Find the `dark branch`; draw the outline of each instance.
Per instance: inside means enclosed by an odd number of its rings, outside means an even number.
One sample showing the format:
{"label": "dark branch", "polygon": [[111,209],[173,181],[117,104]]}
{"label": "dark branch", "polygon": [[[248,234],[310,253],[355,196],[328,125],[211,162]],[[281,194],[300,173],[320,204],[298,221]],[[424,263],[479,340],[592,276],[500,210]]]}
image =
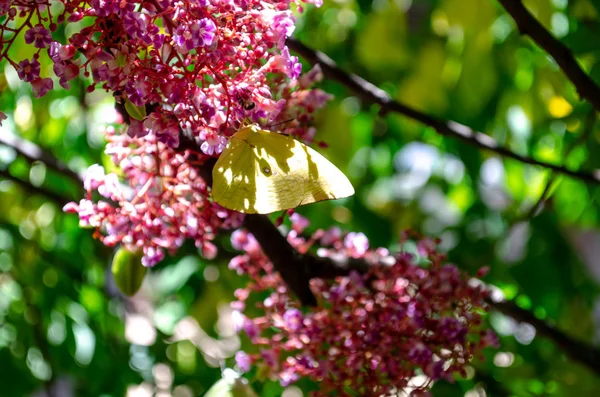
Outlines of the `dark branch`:
{"label": "dark branch", "polygon": [[568,47],[556,38],[526,9],[521,0],[498,0],[515,21],[521,34],[527,35],[554,59],[558,65],[573,84],[581,97],[591,103],[596,110],[600,111],[600,87],[584,72]]}
{"label": "dark branch", "polygon": [[582,342],[571,337],[548,323],[537,318],[529,311],[521,308],[512,302],[508,301],[503,301],[497,302],[489,301],[490,305],[496,310],[518,321],[530,324],[536,329],[537,333],[551,340],[571,359],[587,366],[596,373],[600,375],[600,349],[588,344]]}
{"label": "dark branch", "polygon": [[5,179],[10,180],[14,182],[30,193],[43,195],[50,199],[54,202],[62,207],[71,201],[63,196],[55,192],[43,187],[35,186],[28,182],[22,180],[12,175],[8,171],[0,170],[0,179]]}
{"label": "dark branch", "polygon": [[287,240],[271,222],[267,216],[261,215],[247,215],[243,226],[252,233],[259,243],[263,251],[273,264],[275,268],[280,274],[284,282],[297,297],[304,306],[316,306],[316,299],[309,287],[310,279],[315,278],[322,278],[329,279],[349,274],[352,269],[364,273],[368,270],[368,266],[366,262],[352,258],[345,259],[343,263],[339,263],[327,258],[322,258],[307,254],[303,255],[293,248]]}
{"label": "dark branch", "polygon": [[402,114],[421,123],[431,127],[440,134],[461,140],[478,148],[494,152],[502,156],[513,159],[526,164],[540,166],[590,183],[600,183],[600,169],[592,172],[571,170],[564,166],[545,162],[521,155],[501,146],[490,136],[473,130],[469,127],[454,121],[448,121],[437,118],[418,111],[391,99],[388,93],[356,75],[348,73],[339,68],[333,60],[323,53],[312,49],[295,39],[291,38],[287,40],[288,47],[313,64],[319,64],[324,74],[328,77],[347,87],[366,102],[374,103],[380,105],[383,113],[392,112]]}
{"label": "dark branch", "polygon": [[259,243],[263,251],[269,258],[284,281],[290,289],[304,305],[313,306],[317,303],[315,297],[312,293],[309,286],[310,281],[307,263],[299,253],[291,246],[287,240],[271,222],[268,217],[261,215],[247,215],[244,222],[245,228],[252,233]]}

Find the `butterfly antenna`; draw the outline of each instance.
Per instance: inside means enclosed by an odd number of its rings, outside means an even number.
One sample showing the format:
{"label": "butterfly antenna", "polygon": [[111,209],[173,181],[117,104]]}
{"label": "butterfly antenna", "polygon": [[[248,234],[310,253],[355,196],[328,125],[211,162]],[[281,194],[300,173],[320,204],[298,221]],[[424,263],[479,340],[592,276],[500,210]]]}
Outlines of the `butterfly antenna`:
{"label": "butterfly antenna", "polygon": [[241,126],[242,128],[248,126],[252,125],[253,124],[250,118],[246,117],[241,120]]}
{"label": "butterfly antenna", "polygon": [[272,128],[283,124],[288,123],[295,120],[296,119],[292,118],[290,119],[276,123],[269,125],[269,128]]}

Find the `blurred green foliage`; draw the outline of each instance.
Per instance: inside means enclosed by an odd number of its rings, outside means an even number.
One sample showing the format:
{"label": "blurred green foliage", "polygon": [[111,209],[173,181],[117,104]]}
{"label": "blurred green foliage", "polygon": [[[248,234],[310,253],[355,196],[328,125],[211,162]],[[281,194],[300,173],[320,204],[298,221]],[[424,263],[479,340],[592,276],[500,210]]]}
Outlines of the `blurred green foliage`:
{"label": "blurred green foliage", "polygon": [[[5,145],[0,147],[0,255],[0,396],[123,396],[136,391],[178,396],[203,395],[221,376],[220,364],[232,365],[231,358],[242,342],[232,333],[227,303],[244,280],[225,267],[233,252],[222,251],[215,261],[204,262],[191,244],[150,271],[140,292],[128,300],[118,293],[109,271],[114,252],[93,239],[91,230],[79,229],[76,216],[61,213],[63,203],[80,198],[80,185],[40,163],[30,164]],[[552,198],[538,217],[522,218],[542,194],[551,172],[498,157],[437,134],[431,129],[399,115],[378,116],[377,107],[366,104],[335,82],[324,80],[321,87],[336,97],[318,116],[318,137],[331,145],[323,152],[347,173],[358,192],[355,197],[335,202],[322,202],[297,210],[312,221],[311,228],[335,226],[366,233],[373,246],[395,247],[399,233],[408,227],[440,238],[450,260],[469,273],[490,265],[486,282],[496,286],[517,304],[575,337],[591,343],[600,340],[599,187],[560,176],[550,190]],[[577,93],[554,62],[528,39],[522,39],[509,15],[493,0],[327,0],[321,9],[310,7],[299,17],[295,37],[332,57],[344,69],[360,75],[389,92],[397,100],[429,114],[463,123],[486,133],[517,153],[582,169],[600,168],[600,128],[590,123],[591,106],[578,100]],[[439,381],[433,388],[434,396],[598,396],[600,381],[591,370],[568,360],[556,344],[537,336],[534,328],[493,312],[489,321],[501,337],[501,348],[474,362],[473,371],[453,384]],[[0,75],[1,109],[10,116],[0,134],[13,133],[30,140],[79,171],[94,163],[110,166],[103,150],[102,129],[114,104],[98,91],[87,95],[81,82],[68,91],[58,90],[41,99],[32,99],[28,86],[19,82],[12,67],[3,64]],[[572,48],[585,70],[600,84],[600,0],[532,0],[525,2],[543,25]],[[280,396],[283,389],[277,384],[249,379],[257,395]],[[40,194],[38,187],[54,193],[56,197]]]}

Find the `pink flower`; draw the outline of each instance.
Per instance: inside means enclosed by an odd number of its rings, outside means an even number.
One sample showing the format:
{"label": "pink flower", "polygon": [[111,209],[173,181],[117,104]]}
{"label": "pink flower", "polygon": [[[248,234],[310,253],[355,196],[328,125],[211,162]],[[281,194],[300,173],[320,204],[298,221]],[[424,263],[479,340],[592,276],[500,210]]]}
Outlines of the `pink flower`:
{"label": "pink flower", "polygon": [[299,62],[297,57],[291,56],[287,47],[284,47],[280,55],[275,56],[273,59],[272,67],[280,71],[285,74],[292,79],[296,79],[301,74],[302,66]]}
{"label": "pink flower", "polygon": [[37,78],[31,82],[34,97],[38,98],[43,96],[47,94],[53,87],[53,81],[49,78]]}
{"label": "pink flower", "polygon": [[362,233],[358,233],[352,232],[347,234],[344,240],[344,246],[350,251],[350,255],[354,257],[359,257],[365,254],[369,246],[368,238]]}
{"label": "pink flower", "polygon": [[26,31],[24,36],[26,44],[34,44],[34,47],[39,48],[44,48],[49,47],[52,41],[52,37],[49,30],[48,30],[41,24],[37,24],[32,28]]}
{"label": "pink flower", "polygon": [[162,261],[165,255],[163,249],[155,247],[144,247],[144,255],[142,258],[142,265],[147,267],[151,267]]}
{"label": "pink flower", "polygon": [[290,37],[295,29],[293,16],[289,10],[281,11],[276,11],[267,8],[263,10],[263,17],[265,21],[270,28],[270,30],[266,32],[266,37],[276,43],[279,49],[283,49],[285,46],[285,41],[287,37]]}
{"label": "pink flower", "polygon": [[79,74],[79,67],[75,64],[71,62],[64,62],[60,63],[55,63],[53,69],[55,73],[59,78],[59,82],[62,87],[69,90],[70,85],[68,82],[76,78]]}
{"label": "pink flower", "polygon": [[295,212],[289,217],[292,224],[292,229],[298,233],[301,233],[309,226],[310,222],[308,219]]}
{"label": "pink flower", "polygon": [[104,168],[96,163],[88,168],[85,174],[84,181],[84,189],[87,191],[95,190],[104,183],[105,175]]}
{"label": "pink flower", "polygon": [[198,20],[194,20],[188,25],[182,24],[177,27],[174,37],[174,45],[178,52],[185,54],[191,50],[200,47],[207,47],[212,45],[216,32],[216,27],[213,21],[207,18],[205,18]]}
{"label": "pink flower", "polygon": [[340,228],[336,226],[332,227],[322,235],[321,240],[321,245],[325,246],[329,246],[334,245],[334,243],[340,240],[342,235],[342,232]]}
{"label": "pink flower", "polygon": [[202,252],[203,257],[208,260],[214,260],[217,255],[218,251],[216,246],[212,243],[208,241],[202,245],[201,253]]}
{"label": "pink flower", "polygon": [[59,62],[73,59],[76,53],[76,48],[72,45],[63,45],[55,41],[50,44],[49,52],[48,50],[50,56],[55,63]]}
{"label": "pink flower", "polygon": [[154,133],[157,138],[168,146],[171,147],[177,147],[179,144],[179,139],[180,129],[176,117],[170,113],[157,111],[152,113],[144,120],[143,124],[145,128]]}
{"label": "pink flower", "polygon": [[206,132],[204,135],[205,141],[201,145],[201,151],[208,155],[220,154],[224,149],[227,144],[227,139],[224,137],[216,134],[212,132]]}
{"label": "pink flower", "polygon": [[39,78],[41,66],[36,56],[34,57],[32,62],[27,59],[23,60],[19,63],[19,67],[17,70],[18,75],[20,79],[26,82],[31,82]]}
{"label": "pink flower", "polygon": [[303,318],[302,313],[297,309],[293,308],[285,311],[283,315],[283,319],[287,328],[293,331],[298,331],[302,327],[303,323]]}
{"label": "pink flower", "polygon": [[242,351],[238,351],[235,355],[235,360],[236,364],[240,370],[240,371],[244,372],[248,372],[251,368],[251,360],[249,356],[244,352]]}

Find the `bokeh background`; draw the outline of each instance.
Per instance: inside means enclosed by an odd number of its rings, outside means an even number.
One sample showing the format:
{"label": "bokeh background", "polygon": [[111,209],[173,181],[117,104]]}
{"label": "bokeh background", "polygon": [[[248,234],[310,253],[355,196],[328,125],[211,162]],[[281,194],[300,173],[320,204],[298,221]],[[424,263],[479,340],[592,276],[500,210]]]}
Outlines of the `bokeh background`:
{"label": "bokeh background", "polygon": [[[233,333],[229,305],[233,291],[246,281],[226,267],[232,253],[227,235],[220,238],[222,248],[216,260],[203,261],[191,243],[150,271],[140,292],[130,300],[120,295],[112,280],[109,267],[114,252],[93,239],[92,231],[78,228],[78,217],[61,213],[62,205],[83,195],[77,174],[96,162],[112,168],[103,151],[103,127],[117,119],[112,99],[99,91],[86,95],[84,81],[74,81],[70,91],[59,89],[40,99],[32,98],[29,86],[21,82],[12,67],[0,62],[0,109],[9,115],[0,132],[0,396],[202,396],[221,376],[221,365],[233,366],[232,355],[249,342]],[[461,269],[473,273],[485,265],[491,269],[484,281],[499,288],[508,299],[571,336],[593,345],[600,341],[600,274],[599,187],[561,176],[547,189],[548,202],[537,214],[530,213],[552,177],[550,172],[473,148],[400,115],[379,116],[379,107],[364,103],[344,87],[325,78],[320,87],[336,97],[318,115],[318,139],[330,143],[322,152],[348,174],[358,193],[350,199],[320,203],[297,209],[312,221],[311,229],[336,225],[368,235],[372,246],[396,247],[399,234],[408,227],[441,239],[443,248]],[[600,169],[600,130],[590,105],[580,101],[573,87],[549,56],[517,31],[514,21],[495,0],[325,0],[322,8],[307,7],[299,17],[294,37],[332,57],[344,70],[358,74],[387,91],[394,99],[431,115],[460,122],[488,134],[514,152],[577,169]],[[487,353],[484,361],[475,361],[466,378],[453,383],[437,382],[432,391],[434,396],[598,396],[600,379],[591,369],[569,359],[555,343],[539,336],[535,328],[492,311],[488,321],[500,336],[501,348]],[[600,0],[531,0],[525,2],[542,24],[571,48],[587,72],[600,84]],[[249,378],[251,386],[261,396],[299,396],[317,386],[304,382],[285,390],[277,384]],[[11,50],[29,56],[30,49],[18,42]],[[57,31],[55,38],[73,33],[74,25]]]}

